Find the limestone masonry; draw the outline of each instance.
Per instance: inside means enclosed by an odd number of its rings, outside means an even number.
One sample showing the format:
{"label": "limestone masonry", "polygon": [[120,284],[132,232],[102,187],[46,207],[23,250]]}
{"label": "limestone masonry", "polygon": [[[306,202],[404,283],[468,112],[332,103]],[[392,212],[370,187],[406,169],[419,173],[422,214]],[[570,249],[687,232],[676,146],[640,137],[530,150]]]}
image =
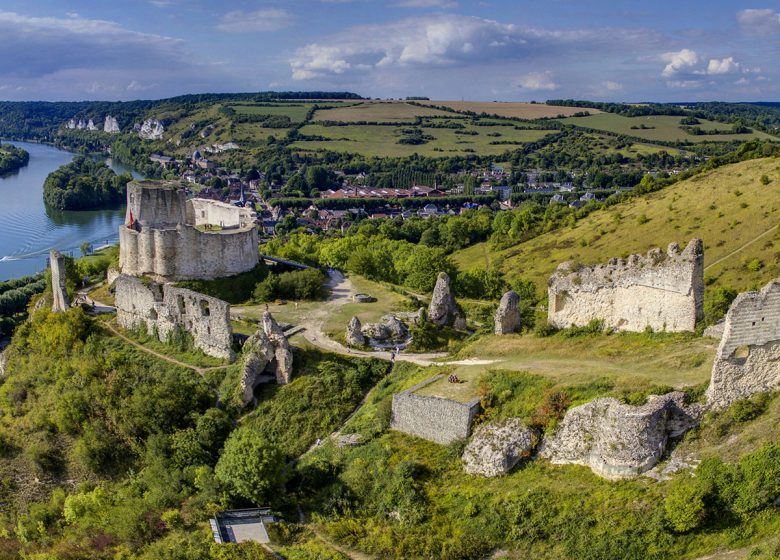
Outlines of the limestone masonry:
{"label": "limestone masonry", "polygon": [[773,280],[760,291],[742,293],[733,301],[725,319],[722,337],[717,352],[707,393],[707,403],[715,408],[724,407],[735,401],[760,392],[766,392],[780,389],[780,280]]}
{"label": "limestone masonry", "polygon": [[66,280],[65,261],[63,256],[57,251],[50,251],[50,258],[52,293],[52,311],[56,313],[66,311],[69,307],[69,300],[66,288]]}
{"label": "limestone masonry", "polygon": [[589,466],[595,474],[612,479],[636,476],[652,468],[660,459],[666,447],[668,438],[678,436],[696,425],[701,412],[698,407],[686,408],[683,402],[684,394],[679,391],[660,396],[652,395],[643,406],[631,406],[612,398],[600,398],[569,410],[553,435],[545,437],[540,455],[555,464],[576,464]]}
{"label": "limestone masonry", "polygon": [[405,391],[393,395],[391,429],[414,435],[441,444],[448,444],[456,440],[467,438],[470,433],[472,421],[479,411],[481,399],[477,398],[467,403],[463,403],[439,397],[415,395],[416,391],[436,381],[443,376],[439,375],[429,379]]}
{"label": "limestone masonry", "polygon": [[607,265],[575,268],[571,262],[562,263],[551,277],[548,284],[549,305],[548,320],[551,325],[560,328],[585,325],[595,319],[603,320],[607,328],[628,331],[642,331],[648,326],[655,331],[694,331],[697,320],[703,318],[703,245],[700,239],[693,239],[681,253],[676,243],[670,244],[666,253],[657,248],[648,252],[646,256],[632,255],[627,259],[611,259]]}
{"label": "limestone masonry", "polygon": [[163,285],[152,282],[144,282],[137,278],[122,273],[114,282],[117,313],[117,322],[124,328],[131,329],[143,325],[149,333],[156,332],[160,340],[164,341],[179,328],[192,335],[194,345],[208,355],[233,361],[235,357],[232,347],[232,330],[229,304],[221,300],[168,284]]}
{"label": "limestone masonry", "polygon": [[127,207],[125,223],[119,228],[120,246],[120,268],[123,273],[136,276],[149,275],[159,282],[192,279],[211,279],[239,274],[255,267],[259,261],[258,242],[254,212],[219,202],[197,199],[187,200],[184,189],[176,182],[143,182],[133,181],[127,185]]}

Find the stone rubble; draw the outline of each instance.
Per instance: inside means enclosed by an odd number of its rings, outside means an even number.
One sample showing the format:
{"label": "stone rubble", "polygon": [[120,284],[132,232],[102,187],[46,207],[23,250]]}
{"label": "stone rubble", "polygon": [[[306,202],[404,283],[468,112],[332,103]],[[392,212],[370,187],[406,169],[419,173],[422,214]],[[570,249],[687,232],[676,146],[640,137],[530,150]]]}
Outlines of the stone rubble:
{"label": "stone rubble", "polygon": [[348,345],[358,347],[364,346],[366,342],[365,337],[362,333],[362,326],[360,320],[355,316],[353,316],[348,324],[346,334],[346,341]]}
{"label": "stone rubble", "polygon": [[495,327],[494,331],[496,335],[504,335],[513,333],[519,329],[521,320],[519,307],[520,299],[519,295],[511,289],[503,295],[495,314]]}
{"label": "stone rubble", "polygon": [[509,418],[502,421],[480,425],[475,431],[465,448],[462,457],[465,473],[487,477],[499,476],[510,472],[522,459],[529,458],[538,440],[537,433],[525,426],[519,418]]}
{"label": "stone rubble", "polygon": [[438,326],[443,326],[448,325],[460,330],[465,329],[465,319],[459,309],[452,293],[451,281],[448,275],[444,272],[440,272],[437,279],[432,295],[427,314],[430,321]]}

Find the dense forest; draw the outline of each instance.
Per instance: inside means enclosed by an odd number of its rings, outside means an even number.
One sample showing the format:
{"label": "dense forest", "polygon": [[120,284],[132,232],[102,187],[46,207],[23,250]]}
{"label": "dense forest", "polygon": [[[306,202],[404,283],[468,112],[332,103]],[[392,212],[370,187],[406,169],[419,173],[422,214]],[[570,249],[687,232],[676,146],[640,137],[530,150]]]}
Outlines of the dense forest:
{"label": "dense forest", "polygon": [[16,147],[10,144],[4,144],[0,143],[0,175],[15,171],[22,167],[26,166],[29,160],[29,153],[21,148]]}
{"label": "dense forest", "polygon": [[70,163],[62,166],[47,177],[44,183],[44,202],[48,207],[59,210],[81,210],[92,209],[119,204],[124,200],[126,185],[132,178],[129,174],[117,175],[101,161],[96,161],[84,156],[78,156]]}

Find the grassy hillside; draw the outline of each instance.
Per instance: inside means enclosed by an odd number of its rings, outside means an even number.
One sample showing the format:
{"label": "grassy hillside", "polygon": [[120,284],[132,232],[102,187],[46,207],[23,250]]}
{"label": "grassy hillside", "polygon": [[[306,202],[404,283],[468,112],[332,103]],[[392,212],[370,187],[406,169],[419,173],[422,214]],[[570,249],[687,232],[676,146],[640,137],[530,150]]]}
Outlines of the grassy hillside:
{"label": "grassy hillside", "polygon": [[543,104],[523,102],[495,102],[473,101],[421,101],[420,104],[443,106],[458,111],[474,112],[479,114],[483,113],[505,117],[523,119],[554,118],[562,116],[570,116],[578,112],[586,111],[592,114],[601,112],[597,109],[586,109],[578,107],[553,106]]}
{"label": "grassy hillside", "polygon": [[[639,137],[647,140],[664,141],[689,141],[693,142],[716,141],[729,141],[733,140],[746,141],[756,138],[763,139],[772,139],[770,135],[756,131],[746,134],[714,134],[692,135],[685,131],[680,124],[681,117],[656,115],[637,117],[628,117],[612,113],[601,113],[594,115],[561,119],[563,123]],[[731,125],[701,119],[696,126],[705,132],[715,130],[729,130]]]}
{"label": "grassy hillside", "polygon": [[540,293],[546,289],[547,279],[561,261],[571,260],[586,264],[605,263],[610,257],[626,257],[632,253],[641,253],[658,246],[665,248],[671,240],[683,244],[693,237],[703,238],[705,246],[705,276],[710,285],[722,285],[744,290],[761,286],[771,279],[780,276],[780,233],[777,228],[780,211],[780,159],[770,158],[743,162],[721,168],[676,184],[661,191],[595,212],[572,227],[560,229],[505,249],[497,249],[494,243],[482,243],[456,253],[452,256],[463,271],[479,267],[498,268],[510,278],[524,277],[534,281]]}

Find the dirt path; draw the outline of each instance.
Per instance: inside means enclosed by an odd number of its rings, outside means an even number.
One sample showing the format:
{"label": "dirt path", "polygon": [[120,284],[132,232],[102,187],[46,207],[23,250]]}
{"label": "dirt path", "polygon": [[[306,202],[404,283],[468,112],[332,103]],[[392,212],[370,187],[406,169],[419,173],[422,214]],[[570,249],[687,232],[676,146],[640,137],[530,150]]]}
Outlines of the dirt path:
{"label": "dirt path", "polygon": [[776,225],[769,229],[730,253],[708,265],[704,269],[705,271],[739,253],[747,247],[776,230],[777,230],[778,226]]}
{"label": "dirt path", "polygon": [[[299,324],[305,328],[302,334],[310,343],[325,350],[343,355],[382,359],[387,361],[391,361],[391,351],[370,352],[350,349],[328,337],[322,329],[325,320],[330,313],[337,308],[351,302],[355,291],[351,281],[344,274],[337,270],[332,269],[328,271],[329,276],[328,287],[332,294],[317,311],[308,317],[304,318]],[[442,365],[485,365],[497,362],[497,360],[487,360],[475,358],[453,361],[442,361],[448,354],[444,352],[418,353],[411,354],[400,352],[394,357],[398,361],[410,362],[421,366]]]}
{"label": "dirt path", "polygon": [[373,557],[361,552],[352,549],[348,549],[335,543],[315,525],[317,524],[309,523],[302,508],[298,505],[299,523],[304,524],[311,529],[315,536],[321,541],[347,558],[354,560],[372,560]]}

